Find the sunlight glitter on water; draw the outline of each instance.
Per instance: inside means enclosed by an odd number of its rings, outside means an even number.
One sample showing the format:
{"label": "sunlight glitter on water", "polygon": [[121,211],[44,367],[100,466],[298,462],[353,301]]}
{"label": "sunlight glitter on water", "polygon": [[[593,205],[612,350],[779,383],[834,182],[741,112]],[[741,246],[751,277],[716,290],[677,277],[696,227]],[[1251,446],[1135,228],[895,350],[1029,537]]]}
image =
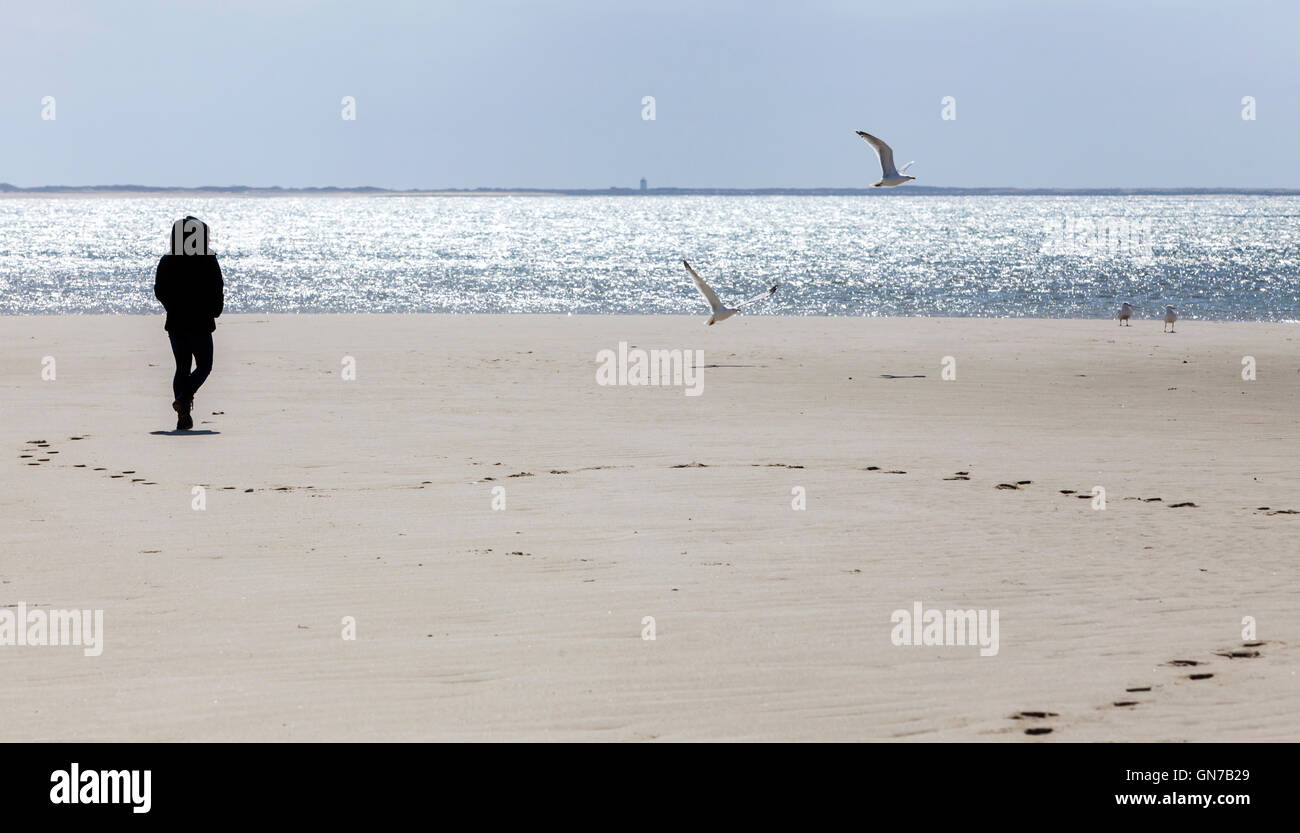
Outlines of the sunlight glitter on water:
{"label": "sunlight glitter on water", "polygon": [[916,197],[686,196],[217,197],[194,199],[167,197],[0,198],[0,313],[156,313],[151,283],[157,259],[166,249],[171,222],[188,213],[208,221],[227,282],[228,312],[699,313],[704,309],[679,261],[688,258],[724,299],[748,297],[774,281],[783,289],[754,313],[784,315],[1110,317],[1120,300],[1132,301],[1144,318],[1173,303],[1185,319],[1300,320],[1300,198],[1270,196]]}

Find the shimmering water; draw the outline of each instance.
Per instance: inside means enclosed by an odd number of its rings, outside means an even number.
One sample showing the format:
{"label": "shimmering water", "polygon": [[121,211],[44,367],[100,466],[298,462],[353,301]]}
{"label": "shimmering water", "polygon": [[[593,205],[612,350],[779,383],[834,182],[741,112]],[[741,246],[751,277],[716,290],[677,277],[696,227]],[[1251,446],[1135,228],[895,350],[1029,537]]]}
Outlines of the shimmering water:
{"label": "shimmering water", "polygon": [[759,314],[1110,317],[1119,300],[1131,300],[1144,318],[1173,303],[1185,318],[1228,320],[1298,320],[1300,311],[1300,197],[1233,196],[1143,197],[918,196],[898,197],[688,196],[605,197],[481,196],[428,197],[0,198],[0,313],[152,312],[152,271],[168,244],[171,222],[189,212],[208,222],[227,282],[228,312],[405,312],[702,313],[704,309],[679,261],[687,257],[725,300],[740,300],[779,280],[782,291],[753,311]]}

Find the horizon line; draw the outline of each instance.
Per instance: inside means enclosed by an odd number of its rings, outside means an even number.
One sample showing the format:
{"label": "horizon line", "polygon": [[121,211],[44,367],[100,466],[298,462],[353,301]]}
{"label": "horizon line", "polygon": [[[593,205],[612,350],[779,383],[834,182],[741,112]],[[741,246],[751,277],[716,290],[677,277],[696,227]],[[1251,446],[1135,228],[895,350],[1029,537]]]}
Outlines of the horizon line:
{"label": "horizon line", "polygon": [[65,185],[17,186],[0,181],[0,194],[36,194],[130,193],[134,194],[175,193],[227,195],[352,194],[357,195],[581,195],[773,195],[844,196],[877,195],[904,196],[909,193],[917,195],[1027,195],[1089,196],[1094,195],[1223,195],[1300,196],[1300,188],[1187,186],[1175,187],[1053,187],[909,185],[905,188],[889,188],[842,186],[791,187],[770,186],[748,187],[674,186],[648,188],[612,186],[605,188],[478,187],[464,188],[414,188],[400,189],[375,186],[255,186],[244,185],[162,186],[130,184],[112,185]]}

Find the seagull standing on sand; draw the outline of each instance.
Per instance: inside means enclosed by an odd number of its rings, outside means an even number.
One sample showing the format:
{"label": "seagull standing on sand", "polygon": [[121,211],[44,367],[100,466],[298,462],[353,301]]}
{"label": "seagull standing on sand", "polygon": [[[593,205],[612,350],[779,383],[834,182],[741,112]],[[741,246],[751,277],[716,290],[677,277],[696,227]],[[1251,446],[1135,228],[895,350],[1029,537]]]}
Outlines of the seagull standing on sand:
{"label": "seagull standing on sand", "polygon": [[775,293],[780,284],[775,284],[762,294],[741,303],[733,308],[729,308],[724,305],[713,291],[684,259],[683,264],[693,280],[696,287],[710,306],[711,314],[706,323],[711,326],[736,314],[745,306],[768,297]]}
{"label": "seagull standing on sand", "polygon": [[1124,302],[1117,314],[1120,323],[1119,326],[1132,326],[1128,323],[1131,318],[1133,310],[1131,304],[1128,302]]}
{"label": "seagull standing on sand", "polygon": [[1171,333],[1174,332],[1173,326],[1177,319],[1174,307],[1168,304],[1165,308],[1164,323],[1166,331]]}
{"label": "seagull standing on sand", "polygon": [[[903,175],[895,166],[892,149],[882,140],[863,131],[859,130],[857,134],[870,144],[877,151],[882,169],[882,179],[872,187],[883,187],[897,186],[915,179],[915,177]],[[915,162],[909,162],[903,166],[902,171],[906,171]]]}

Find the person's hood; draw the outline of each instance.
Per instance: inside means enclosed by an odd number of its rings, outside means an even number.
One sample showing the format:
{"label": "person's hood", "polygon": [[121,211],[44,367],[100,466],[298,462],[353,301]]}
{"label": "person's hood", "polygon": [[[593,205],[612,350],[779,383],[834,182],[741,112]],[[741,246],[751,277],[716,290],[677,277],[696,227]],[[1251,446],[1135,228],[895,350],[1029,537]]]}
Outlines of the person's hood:
{"label": "person's hood", "polygon": [[206,224],[194,217],[189,215],[173,224],[171,236],[171,255],[210,255],[209,245],[210,237],[209,228]]}

